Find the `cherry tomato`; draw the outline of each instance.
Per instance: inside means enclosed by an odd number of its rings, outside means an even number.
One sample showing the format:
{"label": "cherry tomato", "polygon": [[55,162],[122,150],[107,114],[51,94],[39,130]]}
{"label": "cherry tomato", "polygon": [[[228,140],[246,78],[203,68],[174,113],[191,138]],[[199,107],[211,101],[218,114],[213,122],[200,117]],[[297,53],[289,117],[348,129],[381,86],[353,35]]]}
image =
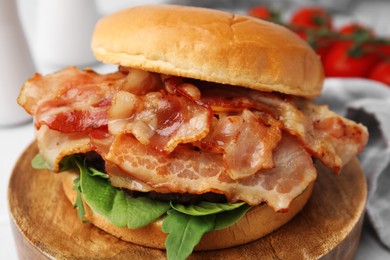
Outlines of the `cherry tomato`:
{"label": "cherry tomato", "polygon": [[382,44],[377,44],[372,48],[376,48],[375,49],[380,56],[386,59],[390,59],[390,43],[384,43]]}
{"label": "cherry tomato", "polygon": [[321,40],[315,48],[315,52],[321,57],[322,62],[324,62],[329,52],[332,47],[332,43],[326,43],[322,44],[321,42]]}
{"label": "cherry tomato", "polygon": [[375,67],[370,71],[369,76],[370,79],[376,80],[386,84],[390,87],[390,61],[382,61],[375,65]]}
{"label": "cherry tomato", "polygon": [[306,31],[304,30],[294,30],[294,32],[304,40],[306,41],[308,40],[308,36]]}
{"label": "cherry tomato", "polygon": [[374,31],[369,28],[357,23],[351,23],[345,25],[338,30],[341,35],[348,35],[348,36],[356,34],[366,34],[371,37],[374,37]]}
{"label": "cherry tomato", "polygon": [[332,26],[332,20],[330,14],[324,9],[320,7],[306,7],[298,9],[295,13],[294,12],[291,18],[291,24],[294,26],[308,28],[329,28],[329,30]]}
{"label": "cherry tomato", "polygon": [[353,46],[353,41],[348,41],[346,42],[339,42],[333,45],[325,58],[324,63],[324,67],[326,76],[333,77],[366,77],[373,66],[377,63],[379,58],[376,54],[372,52],[368,52],[363,49],[358,49],[355,53],[351,53]]}
{"label": "cherry tomato", "polygon": [[338,44],[341,41],[333,36],[323,36],[318,38],[315,45],[315,49],[316,53],[320,55],[322,60],[323,63],[330,52],[334,45]]}
{"label": "cherry tomato", "polygon": [[293,31],[304,40],[308,42],[309,44],[321,58],[324,62],[324,59],[327,54],[332,46],[337,40],[333,35],[331,36],[326,36],[322,35],[316,30],[311,29],[307,29],[293,28]]}
{"label": "cherry tomato", "polygon": [[255,6],[248,10],[248,15],[258,18],[266,20],[271,20],[272,16],[272,14],[269,8],[265,6]]}

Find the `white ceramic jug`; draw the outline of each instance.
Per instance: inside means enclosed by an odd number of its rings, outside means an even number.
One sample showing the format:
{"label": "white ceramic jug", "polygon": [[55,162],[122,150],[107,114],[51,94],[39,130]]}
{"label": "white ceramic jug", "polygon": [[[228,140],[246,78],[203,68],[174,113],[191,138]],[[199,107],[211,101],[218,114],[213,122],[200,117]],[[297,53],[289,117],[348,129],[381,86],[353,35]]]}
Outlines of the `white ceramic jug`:
{"label": "white ceramic jug", "polygon": [[34,65],[24,33],[19,20],[16,3],[16,0],[1,0],[0,3],[0,127],[15,125],[24,122],[25,122],[31,118],[17,103],[16,99],[24,82],[35,73]]}
{"label": "white ceramic jug", "polygon": [[72,65],[85,66],[91,65],[96,61],[90,48],[90,42],[95,24],[98,18],[98,14],[95,1],[89,0],[38,0],[36,27],[35,51],[38,65],[46,67],[54,67],[55,70]]}

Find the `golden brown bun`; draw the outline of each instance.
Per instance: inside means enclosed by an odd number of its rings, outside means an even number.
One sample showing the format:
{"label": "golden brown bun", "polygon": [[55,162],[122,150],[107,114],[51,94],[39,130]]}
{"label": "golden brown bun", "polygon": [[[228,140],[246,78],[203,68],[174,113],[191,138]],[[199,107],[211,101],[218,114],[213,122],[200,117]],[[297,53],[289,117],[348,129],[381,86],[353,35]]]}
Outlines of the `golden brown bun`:
{"label": "golden brown bun", "polygon": [[313,97],[320,95],[324,76],[320,59],[308,45],[294,33],[284,27],[261,20],[209,9],[191,7],[167,5],[147,5],[127,9],[103,18],[97,23],[92,40],[92,50],[97,58],[105,63],[116,64],[164,74],[193,78],[207,81],[246,87],[264,91],[275,91],[298,96]]}
{"label": "golden brown bun", "polygon": [[[282,226],[295,216],[304,206],[310,197],[313,189],[313,181],[302,194],[293,200],[287,213],[276,213],[269,207],[263,204],[253,208],[240,220],[230,227],[222,230],[214,231],[205,234],[198,245],[194,250],[209,250],[226,248],[244,244],[258,239],[268,234]],[[85,218],[96,226],[121,239],[136,244],[154,248],[165,249],[165,241],[167,234],[162,232],[161,228],[163,219],[162,218],[142,228],[136,229],[120,228],[114,225],[104,217],[95,212],[84,202],[86,213]],[[63,188],[68,199],[74,204],[78,193],[72,189],[73,181],[78,175],[71,172],[61,172]]]}

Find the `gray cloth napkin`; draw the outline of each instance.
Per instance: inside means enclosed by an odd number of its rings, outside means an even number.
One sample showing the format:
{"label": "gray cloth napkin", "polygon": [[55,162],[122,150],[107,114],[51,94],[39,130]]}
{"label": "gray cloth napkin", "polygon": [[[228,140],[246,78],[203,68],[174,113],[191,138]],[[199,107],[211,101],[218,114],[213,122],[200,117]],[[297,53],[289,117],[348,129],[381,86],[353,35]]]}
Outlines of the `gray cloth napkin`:
{"label": "gray cloth napkin", "polygon": [[367,80],[353,79],[336,79],[331,78],[326,80],[322,97],[317,99],[317,103],[323,103],[328,104],[332,110],[353,120],[362,123],[368,128],[370,136],[369,141],[365,149],[359,157],[367,178],[368,188],[368,199],[366,209],[369,220],[382,243],[390,249],[390,88],[382,84]]}

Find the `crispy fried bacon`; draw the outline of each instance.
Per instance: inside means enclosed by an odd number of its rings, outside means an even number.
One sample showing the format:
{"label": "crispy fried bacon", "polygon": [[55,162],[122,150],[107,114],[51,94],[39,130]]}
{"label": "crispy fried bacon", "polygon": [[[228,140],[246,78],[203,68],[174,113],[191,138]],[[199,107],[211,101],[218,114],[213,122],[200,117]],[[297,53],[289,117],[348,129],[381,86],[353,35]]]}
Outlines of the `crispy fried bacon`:
{"label": "crispy fried bacon", "polygon": [[[266,202],[276,210],[283,210],[288,208],[290,201],[301,193],[317,175],[310,156],[294,138],[286,135],[276,150],[274,155],[275,165],[273,169],[259,171],[250,177],[234,180],[230,178],[222,162],[222,155],[195,150],[189,145],[177,147],[172,153],[167,156],[157,152],[140,143],[130,135],[121,135],[116,138],[107,157],[108,161],[117,165],[124,170],[133,178],[152,187],[155,191],[164,193],[169,192],[200,194],[211,192],[223,194],[232,202],[244,201],[251,205],[255,205]],[[118,172],[111,172],[110,175],[114,175]],[[124,182],[122,187],[127,187]]]}
{"label": "crispy fried bacon", "polygon": [[69,133],[87,131],[98,128],[108,124],[107,114],[114,94],[120,90],[125,90],[137,94],[144,94],[149,91],[161,88],[163,83],[158,75],[135,69],[122,70],[117,72],[104,75],[98,74],[91,70],[80,70],[74,67],[70,67],[61,71],[45,76],[37,74],[26,82],[23,87],[18,99],[19,104],[23,106],[27,112],[34,115],[35,126],[38,128],[45,124],[51,129]]}
{"label": "crispy fried bacon", "polygon": [[[19,104],[30,114],[36,115],[39,105],[53,99],[56,100],[57,106],[60,100],[62,101],[64,105],[69,105],[76,101],[93,102],[99,102],[95,99],[100,95],[105,95],[112,87],[115,82],[120,82],[126,75],[120,72],[111,73],[105,75],[101,75],[91,70],[80,70],[75,67],[70,67],[61,71],[45,76],[38,74],[35,75],[25,83],[19,96],[18,99]],[[94,94],[94,91],[98,92],[100,94]]]}
{"label": "crispy fried bacon", "polygon": [[212,111],[206,107],[200,106],[193,102],[182,96],[178,96],[163,92],[151,92],[143,96],[134,95],[128,92],[120,91],[115,95],[109,115],[109,131],[114,135],[118,135],[126,133],[131,133],[136,137],[138,141],[145,145],[149,145],[160,151],[166,153],[170,153],[181,143],[190,143],[204,138],[209,133]]}
{"label": "crispy fried bacon", "polygon": [[18,101],[26,110],[34,116],[40,152],[54,170],[58,172],[61,159],[66,155],[96,151],[107,163],[106,167],[113,185],[141,191],[154,191],[164,193],[182,193],[201,194],[209,192],[224,194],[230,202],[245,201],[253,206],[265,201],[276,210],[285,210],[293,198],[299,195],[317,175],[310,157],[317,158],[336,173],[354,156],[363,149],[368,137],[366,127],[339,116],[324,106],[317,105],[307,99],[181,78],[121,67],[118,72],[105,75],[100,75],[89,70],[80,70],[73,67],[44,77],[37,74],[24,85]]}
{"label": "crispy fried bacon", "polygon": [[203,150],[210,152],[223,153],[223,161],[231,178],[238,179],[250,176],[254,174],[261,169],[270,169],[274,167],[273,152],[281,139],[282,134],[280,129],[281,124],[270,115],[268,114],[255,111],[255,112],[245,109],[239,114],[229,116],[225,114],[219,114],[219,119],[214,118],[210,133],[204,138],[194,144]]}
{"label": "crispy fried bacon", "polygon": [[37,129],[36,134],[37,142],[40,153],[43,157],[50,168],[57,172],[60,170],[60,163],[63,157],[74,154],[81,153],[85,153],[89,152],[93,150],[90,144],[90,140],[87,134],[83,132],[71,133],[64,133],[57,131],[51,129],[44,124],[40,129]]}
{"label": "crispy fried bacon", "polygon": [[254,92],[250,95],[253,99],[266,105],[271,109],[273,114],[283,123],[283,129],[298,138],[309,152],[326,166],[331,169],[337,174],[340,170],[349,160],[363,149],[367,142],[368,138],[368,131],[364,126],[342,117],[329,110],[326,105],[317,105],[306,99],[295,97],[284,97],[275,94]]}
{"label": "crispy fried bacon", "polygon": [[250,98],[251,96],[252,90],[243,88],[239,88],[232,86],[213,83],[208,82],[206,83],[202,82],[198,82],[202,95],[202,101],[209,106],[216,112],[240,112],[246,109],[253,109],[264,112],[271,113],[271,110],[267,106],[260,102],[255,101]]}

